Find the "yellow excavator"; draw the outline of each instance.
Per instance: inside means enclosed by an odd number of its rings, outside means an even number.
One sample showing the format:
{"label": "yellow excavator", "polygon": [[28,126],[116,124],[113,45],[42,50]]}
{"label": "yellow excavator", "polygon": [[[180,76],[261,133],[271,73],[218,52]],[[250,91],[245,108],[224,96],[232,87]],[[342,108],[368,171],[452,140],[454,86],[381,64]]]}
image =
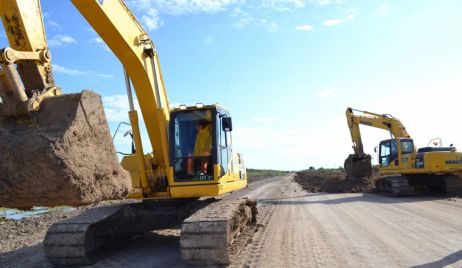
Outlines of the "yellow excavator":
{"label": "yellow excavator", "polygon": [[391,139],[381,141],[379,145],[378,159],[379,173],[388,176],[382,176],[377,182],[377,190],[385,191],[397,196],[407,195],[413,192],[427,191],[450,194],[462,194],[462,152],[457,152],[454,146],[443,147],[441,142],[435,143],[440,146],[429,146],[417,149],[413,140],[400,120],[388,114],[378,114],[370,112],[347,108],[346,116],[353,144],[354,154],[350,154],[346,160],[344,166],[348,177],[357,178],[372,176],[371,156],[364,152],[360,129],[360,125],[383,129],[389,131]]}
{"label": "yellow excavator", "polygon": [[[128,99],[130,108],[129,114],[134,146],[133,153],[122,158],[121,166],[130,174],[132,189],[128,197],[142,202],[105,206],[92,209],[81,215],[50,226],[44,241],[45,254],[53,265],[85,265],[93,263],[105,256],[109,249],[125,244],[134,234],[162,228],[181,226],[181,255],[186,262],[200,264],[228,264],[231,257],[228,251],[233,241],[237,241],[241,232],[256,225],[256,202],[247,199],[229,200],[224,199],[202,198],[218,196],[247,187],[247,175],[242,156],[233,152],[231,134],[233,129],[231,117],[228,111],[220,105],[204,105],[186,106],[170,109],[166,93],[157,51],[152,40],[122,0],[71,0],[75,6],[117,57],[123,65]],[[13,126],[31,131],[49,128],[43,119],[38,125],[37,117],[45,113],[50,124],[63,113],[59,109],[47,113],[52,103],[62,99],[61,90],[54,82],[50,54],[47,45],[39,0],[0,0],[0,14],[11,47],[1,50],[0,59],[0,108],[3,119],[0,123],[0,129]],[[132,92],[133,86],[152,147],[152,153],[144,153]],[[86,120],[92,132],[98,127],[107,128],[106,120],[93,124],[95,112],[102,102],[94,101],[83,110],[83,116],[73,120]],[[37,153],[36,161],[46,166],[46,156]],[[20,177],[17,182],[27,181],[34,185],[34,178]],[[17,133],[16,138],[27,142],[30,137]],[[66,187],[59,185],[48,191],[64,191]],[[20,152],[11,152],[1,157],[17,157]],[[9,172],[19,171],[27,167],[15,166]],[[89,163],[94,166],[104,166],[106,163]],[[61,165],[67,156],[61,156]],[[55,129],[64,126],[52,125]],[[80,135],[77,131],[71,135]],[[34,176],[41,177],[37,172]]]}

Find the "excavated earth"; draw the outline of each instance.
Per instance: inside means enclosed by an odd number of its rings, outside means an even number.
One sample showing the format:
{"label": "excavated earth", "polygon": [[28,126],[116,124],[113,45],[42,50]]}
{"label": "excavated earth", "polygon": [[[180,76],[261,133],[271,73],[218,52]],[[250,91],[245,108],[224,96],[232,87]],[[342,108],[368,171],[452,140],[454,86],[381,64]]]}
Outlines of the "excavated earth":
{"label": "excavated earth", "polygon": [[294,180],[301,185],[303,189],[309,192],[345,193],[372,192],[375,188],[375,182],[379,176],[377,173],[373,173],[371,177],[356,177],[348,176],[344,171],[321,170],[323,171],[315,170],[306,170],[295,173]]}
{"label": "excavated earth", "polygon": [[126,195],[130,189],[129,177],[119,164],[106,119],[100,96],[91,91],[86,90],[79,94],[69,94],[46,99],[41,103],[41,111],[30,116],[14,120],[0,117],[0,207],[6,207],[25,208],[35,206],[79,205],[86,204],[108,199],[120,198]]}

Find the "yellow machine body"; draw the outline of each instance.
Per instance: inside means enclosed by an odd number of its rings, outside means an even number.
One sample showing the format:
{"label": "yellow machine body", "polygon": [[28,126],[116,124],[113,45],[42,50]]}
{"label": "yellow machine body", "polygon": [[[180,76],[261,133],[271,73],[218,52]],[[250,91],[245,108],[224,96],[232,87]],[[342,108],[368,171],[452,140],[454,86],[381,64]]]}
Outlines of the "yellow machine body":
{"label": "yellow machine body", "polygon": [[[403,151],[402,143],[411,143],[412,139],[402,139],[398,138],[396,139],[382,141],[379,146],[379,172],[383,174],[444,174],[462,172],[462,152],[457,152],[454,147],[427,147],[417,150],[417,152],[409,152]],[[384,144],[396,144],[396,152],[387,153]]]}
{"label": "yellow machine body", "polygon": [[[346,113],[347,120],[353,144],[353,149],[359,160],[361,155],[365,155],[363,148],[359,126],[362,125],[388,130],[392,138],[380,142],[378,155],[379,173],[384,174],[401,174],[405,175],[418,174],[450,174],[462,172],[462,152],[457,152],[455,147],[438,147],[426,147],[417,149],[411,137],[402,123],[397,119],[388,114],[379,114],[347,108]],[[363,114],[354,114],[354,111],[360,112]]]}
{"label": "yellow machine body", "polygon": [[[144,29],[121,0],[105,1],[89,0],[91,1],[72,0],[73,3],[123,64],[127,77],[127,88],[130,102],[132,102],[130,88],[132,81],[152,147],[152,153],[144,154],[139,129],[138,117],[133,105],[129,113],[135,150],[132,155],[125,156],[122,161],[122,165],[131,175],[132,185],[136,192],[131,195],[132,198],[193,198],[205,196],[216,196],[246,187],[247,179],[242,156],[232,152],[231,128],[226,131],[226,146],[222,146],[217,139],[217,124],[221,122],[215,118],[208,122],[214,128],[213,143],[207,165],[207,179],[201,180],[199,175],[190,179],[178,179],[179,173],[175,172],[175,168],[185,169],[187,159],[179,163],[172,155],[172,150],[176,150],[174,145],[171,121],[172,114],[191,112],[198,109],[215,112],[219,110],[223,116],[230,119],[229,113],[217,105],[199,107],[188,107],[170,111],[158,55],[154,44]],[[216,162],[222,159],[217,150],[219,146],[227,148],[226,162]],[[198,159],[190,159],[196,163]]]}
{"label": "yellow machine body", "polygon": [[[133,154],[125,157],[122,161],[122,166],[131,174],[134,191],[133,198],[189,198],[205,196],[215,196],[246,187],[247,179],[242,156],[232,152],[231,129],[231,118],[226,110],[216,105],[170,110],[157,51],[153,41],[122,0],[73,0],[71,1],[120,61],[125,73],[127,92],[130,106],[129,115],[134,146]],[[0,96],[2,100],[2,113],[6,116],[26,115],[38,111],[42,100],[60,94],[60,90],[55,86],[51,69],[51,56],[47,45],[39,0],[0,0],[0,12],[11,47],[0,50]],[[200,113],[195,110],[207,111],[215,117],[205,118],[213,134],[209,139],[209,152],[207,156],[189,155],[185,154],[186,150],[194,151],[195,143],[194,124],[201,122]],[[176,140],[177,149],[174,144],[175,136],[171,133],[171,115],[189,113],[189,117],[198,114],[196,121],[186,121],[182,123],[189,132],[184,135],[186,142]],[[151,153],[144,153],[140,130],[139,114],[135,109],[132,94],[132,86],[138,101],[142,118],[152,147]],[[229,126],[226,131],[221,127],[223,118]],[[183,150],[182,159],[177,158],[176,151]],[[223,132],[224,144],[216,137]],[[171,151],[175,149],[175,158]]]}

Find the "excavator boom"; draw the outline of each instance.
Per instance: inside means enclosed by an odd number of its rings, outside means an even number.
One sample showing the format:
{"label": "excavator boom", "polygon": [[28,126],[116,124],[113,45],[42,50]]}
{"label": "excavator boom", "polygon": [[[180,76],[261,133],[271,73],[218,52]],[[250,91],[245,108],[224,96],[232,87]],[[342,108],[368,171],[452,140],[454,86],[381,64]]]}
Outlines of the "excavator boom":
{"label": "excavator boom", "polygon": [[[363,125],[376,128],[383,129],[389,131],[392,136],[396,138],[411,138],[404,126],[399,120],[395,118],[390,115],[384,114],[378,114],[366,111],[357,110],[352,108],[347,108],[346,112],[346,116],[353,144],[353,147],[355,154],[360,155],[364,153],[360,129],[360,125]],[[359,112],[363,114],[356,114],[353,112]]]}
{"label": "excavator boom", "polygon": [[[344,162],[344,167],[347,174],[347,178],[352,178],[352,179],[368,177],[372,176],[372,169],[371,156],[365,153],[364,151],[360,129],[360,125],[363,125],[383,129],[389,131],[392,136],[399,138],[410,138],[410,137],[402,123],[398,119],[386,114],[378,114],[366,111],[357,110],[352,108],[346,108],[346,117],[353,145],[354,154],[350,154]],[[353,112],[358,112],[361,114],[356,114]]]}

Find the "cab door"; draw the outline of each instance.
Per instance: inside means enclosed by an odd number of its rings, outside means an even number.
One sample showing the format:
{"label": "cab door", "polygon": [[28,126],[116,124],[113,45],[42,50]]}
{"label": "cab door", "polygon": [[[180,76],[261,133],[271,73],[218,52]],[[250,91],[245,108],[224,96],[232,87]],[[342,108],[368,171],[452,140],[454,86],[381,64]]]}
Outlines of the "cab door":
{"label": "cab door", "polygon": [[396,139],[392,139],[390,140],[386,140],[381,142],[379,146],[380,147],[379,152],[379,165],[382,170],[398,170],[400,167],[400,161],[398,151],[398,143]]}
{"label": "cab door", "polygon": [[220,177],[221,177],[228,173],[230,157],[233,154],[230,154],[229,142],[228,140],[227,133],[224,128],[223,120],[226,116],[226,114],[223,114],[219,112],[217,114],[217,121],[216,119],[217,124],[216,128],[217,132],[217,161],[220,166],[221,174],[220,172]]}

